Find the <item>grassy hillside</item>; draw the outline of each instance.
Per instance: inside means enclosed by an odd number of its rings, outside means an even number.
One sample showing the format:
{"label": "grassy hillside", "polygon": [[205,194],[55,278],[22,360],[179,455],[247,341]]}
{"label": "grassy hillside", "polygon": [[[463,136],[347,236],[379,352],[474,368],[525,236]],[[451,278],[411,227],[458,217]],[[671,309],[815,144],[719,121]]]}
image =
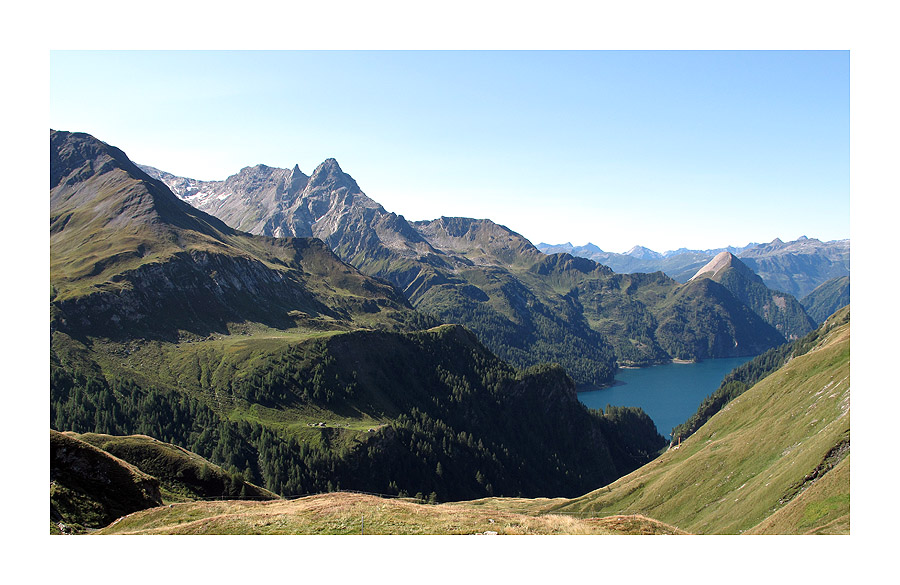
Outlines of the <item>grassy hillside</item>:
{"label": "grassy hillside", "polygon": [[368,495],[348,493],[334,493],[278,502],[196,502],[149,510],[132,514],[101,530],[99,534],[405,534],[574,534],[671,534],[682,533],[678,529],[641,516],[614,517],[601,519],[578,519],[560,515],[530,516],[479,506],[473,507],[465,504],[427,505],[399,499],[386,499]]}
{"label": "grassy hillside", "polygon": [[135,466],[143,472],[156,478],[159,482],[161,495],[164,503],[186,501],[209,498],[274,499],[278,497],[270,491],[263,489],[185,449],[144,435],[119,436],[91,433],[81,434],[65,433],[70,436],[90,444]]}
{"label": "grassy hillside", "polygon": [[50,492],[51,514],[51,534],[82,533],[100,528],[129,513],[170,503],[219,498],[239,498],[257,500],[277,499],[276,495],[254,485],[187,450],[143,435],[119,436],[92,434],[61,433],[51,429],[51,483]]}
{"label": "grassy hillside", "polygon": [[51,533],[71,533],[104,526],[124,515],[138,510],[159,506],[162,502],[158,480],[143,472],[126,462],[74,437],[50,430],[50,521]]}
{"label": "grassy hillside", "polygon": [[644,514],[693,533],[741,533],[753,530],[785,532],[842,531],[849,525],[849,480],[850,322],[821,331],[813,349],[793,359],[735,399],[686,440],[651,463],[605,487],[575,499],[548,507],[549,511],[582,515]]}
{"label": "grassy hillside", "polygon": [[701,427],[708,420],[733,400],[762,379],[780,368],[793,358],[803,355],[816,347],[822,336],[832,329],[850,323],[850,310],[847,306],[833,315],[816,330],[809,333],[802,338],[769,350],[761,354],[727,374],[717,389],[703,400],[698,409],[689,419],[672,430],[673,441],[684,439]]}

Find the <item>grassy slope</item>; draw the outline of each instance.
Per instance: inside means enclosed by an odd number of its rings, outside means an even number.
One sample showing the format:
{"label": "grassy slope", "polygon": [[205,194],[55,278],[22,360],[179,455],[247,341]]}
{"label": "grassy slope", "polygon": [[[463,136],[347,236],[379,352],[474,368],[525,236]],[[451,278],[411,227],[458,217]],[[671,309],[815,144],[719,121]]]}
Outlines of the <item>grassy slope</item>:
{"label": "grassy slope", "polygon": [[[771,529],[783,532],[815,530],[818,525],[793,525],[787,512],[782,513],[782,521],[773,515],[784,507],[783,498],[796,496],[797,488],[836,445],[849,440],[849,323],[830,332],[817,349],[795,359],[732,402],[680,446],[647,465],[604,488],[547,509],[557,512],[599,516],[624,513],[643,513],[695,533],[741,533],[751,529],[772,516]],[[849,513],[849,481],[839,481],[842,468],[835,468],[802,493],[804,506],[825,506],[829,511],[820,518],[831,522]],[[801,506],[799,496],[793,506]]]}
{"label": "grassy slope", "polygon": [[159,482],[163,503],[190,501],[199,498],[221,497],[231,495],[259,499],[275,499],[279,496],[229,473],[196,454],[180,447],[141,435],[117,436],[92,433],[81,434],[65,433],[66,435],[88,443],[135,466],[143,472],[156,478]]}
{"label": "grassy slope", "polygon": [[849,512],[850,500],[850,457],[848,456],[808,489],[775,513],[747,532],[749,534],[788,534],[792,533],[815,534],[848,534],[850,530],[850,516]]}
{"label": "grassy slope", "polygon": [[147,510],[130,515],[101,530],[99,534],[361,534],[466,534],[483,534],[490,531],[499,534],[671,534],[680,532],[675,528],[656,521],[638,516],[616,517],[601,519],[578,519],[561,515],[529,516],[496,509],[457,504],[425,505],[401,499],[385,499],[367,495],[348,493],[332,493],[286,501],[266,502],[197,502]]}
{"label": "grassy slope", "polygon": [[160,505],[161,501],[158,481],[129,463],[72,436],[50,430],[50,508],[51,532],[82,532],[87,529],[101,527],[121,516],[137,510]]}

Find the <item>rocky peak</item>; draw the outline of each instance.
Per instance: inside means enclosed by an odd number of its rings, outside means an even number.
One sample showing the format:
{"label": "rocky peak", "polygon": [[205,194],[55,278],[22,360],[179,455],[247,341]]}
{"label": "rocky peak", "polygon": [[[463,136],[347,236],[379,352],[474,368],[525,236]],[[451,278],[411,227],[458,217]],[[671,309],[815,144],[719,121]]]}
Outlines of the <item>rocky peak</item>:
{"label": "rocky peak", "polygon": [[354,191],[359,191],[359,188],[355,181],[350,176],[343,172],[338,163],[334,158],[329,158],[320,164],[313,172],[309,179],[308,186],[312,188],[327,187],[331,189],[337,189],[341,187],[345,187],[349,190]]}
{"label": "rocky peak", "polygon": [[733,268],[739,265],[745,270],[749,270],[739,259],[730,252],[726,251],[722,251],[700,269],[695,274],[690,280],[692,281],[701,277],[705,276],[715,280],[718,275],[728,268]]}

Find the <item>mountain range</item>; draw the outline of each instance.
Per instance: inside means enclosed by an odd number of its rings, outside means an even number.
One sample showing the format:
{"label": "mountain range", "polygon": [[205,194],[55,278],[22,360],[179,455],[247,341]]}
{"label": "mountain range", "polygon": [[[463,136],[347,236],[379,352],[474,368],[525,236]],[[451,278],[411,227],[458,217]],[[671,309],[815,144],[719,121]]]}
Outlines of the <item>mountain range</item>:
{"label": "mountain range", "polygon": [[804,236],[795,241],[786,243],[777,238],[768,244],[751,243],[745,246],[702,250],[681,249],[659,253],[637,245],[624,254],[605,252],[595,245],[574,246],[570,243],[555,245],[540,243],[537,247],[545,253],[566,253],[591,259],[608,266],[617,272],[625,273],[662,271],[679,282],[686,282],[705,264],[722,252],[729,252],[738,257],[752,270],[762,278],[767,287],[802,298],[828,280],[850,275],[850,239],[825,242]]}
{"label": "mountain range", "polygon": [[442,500],[498,494],[521,495],[570,494],[624,474],[653,457],[664,444],[650,419],[638,409],[591,413],[577,399],[574,383],[560,366],[545,364],[518,371],[489,351],[473,334],[457,324],[443,324],[414,310],[393,285],[363,274],[341,260],[318,238],[257,236],[236,230],[179,200],[164,184],[148,176],[118,150],[86,134],[51,131],[50,233],[51,273],[50,417],[52,430],[117,435],[145,434],[189,449],[249,481],[284,496],[346,488],[392,494],[424,492]]}
{"label": "mountain range", "polygon": [[[516,233],[487,220],[448,218],[411,223],[371,202],[331,159],[307,177],[295,169],[250,168],[235,191],[214,196],[231,219],[273,229],[273,235],[251,235],[186,203],[116,149],[86,134],[51,130],[50,201],[51,286],[50,317],[51,532],[90,531],[136,509],[146,511],[104,530],[201,530],[257,533],[269,521],[236,513],[192,499],[222,496],[274,498],[350,489],[429,502],[471,500],[463,509],[520,506],[529,513],[593,514],[615,510],[655,517],[631,524],[654,532],[849,531],[849,307],[832,316],[818,329],[784,347],[782,341],[801,335],[804,310],[789,294],[768,289],[751,269],[730,253],[720,254],[683,284],[661,274],[617,274],[604,265],[568,254],[545,255]],[[645,412],[624,406],[590,411],[578,400],[569,367],[590,380],[606,380],[618,364],[761,353],[727,401],[714,405],[681,445],[667,445]],[[522,358],[524,368],[498,357],[476,328],[503,351]],[[267,201],[284,211],[276,226],[260,210]],[[405,530],[382,514],[384,532]],[[545,355],[567,358],[563,366],[546,363]],[[747,493],[749,504],[722,503]],[[597,523],[584,522],[578,530],[595,531]],[[540,530],[559,530],[559,524],[540,523]]]}
{"label": "mountain range", "polygon": [[751,355],[784,342],[784,333],[765,327],[764,319],[718,283],[681,284],[663,274],[616,274],[606,266],[565,253],[545,255],[520,234],[486,219],[443,217],[429,221],[409,222],[366,197],[354,179],[342,171],[334,158],[321,163],[308,178],[298,169],[277,169],[261,165],[245,168],[225,180],[203,182],[175,176],[145,165],[141,168],[170,187],[183,200],[235,227],[262,235],[311,235],[324,241],[340,258],[364,273],[394,284],[417,310],[440,321],[459,323],[473,331],[494,353],[520,368],[543,362],[559,362],[579,384],[610,384],[618,365],[637,366],[671,361]]}

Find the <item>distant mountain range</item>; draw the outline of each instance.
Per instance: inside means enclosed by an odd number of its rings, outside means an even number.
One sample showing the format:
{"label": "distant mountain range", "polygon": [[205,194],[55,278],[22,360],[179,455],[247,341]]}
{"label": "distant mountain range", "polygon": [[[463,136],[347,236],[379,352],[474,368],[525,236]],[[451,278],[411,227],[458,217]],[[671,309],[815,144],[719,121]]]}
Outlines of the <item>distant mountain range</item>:
{"label": "distant mountain range", "polygon": [[830,279],[850,275],[850,239],[825,242],[803,236],[796,241],[785,243],[778,238],[767,244],[752,243],[745,246],[702,250],[681,249],[659,253],[637,245],[624,254],[605,252],[595,245],[574,246],[570,243],[555,245],[540,243],[537,248],[548,254],[562,252],[591,259],[621,273],[650,272],[661,271],[679,282],[686,282],[705,264],[722,252],[728,252],[738,257],[749,267],[760,276],[769,288],[791,294],[798,298],[805,296],[818,286]]}
{"label": "distant mountain range", "polygon": [[[144,171],[168,185],[182,200],[210,213],[235,228],[269,236],[310,235],[322,239],[342,260],[371,276],[383,279],[396,286],[416,309],[443,322],[460,323],[473,331],[492,351],[519,368],[543,362],[558,362],[580,383],[611,383],[617,365],[643,365],[666,362],[676,358],[688,360],[754,354],[783,342],[785,337],[717,283],[683,285],[662,274],[616,274],[606,266],[565,253],[545,255],[519,234],[490,220],[443,217],[429,221],[409,222],[372,201],[332,158],[322,163],[308,177],[298,169],[277,169],[261,165],[245,168],[225,180],[202,182],[143,166]],[[635,250],[636,256],[653,256],[648,250]]]}

